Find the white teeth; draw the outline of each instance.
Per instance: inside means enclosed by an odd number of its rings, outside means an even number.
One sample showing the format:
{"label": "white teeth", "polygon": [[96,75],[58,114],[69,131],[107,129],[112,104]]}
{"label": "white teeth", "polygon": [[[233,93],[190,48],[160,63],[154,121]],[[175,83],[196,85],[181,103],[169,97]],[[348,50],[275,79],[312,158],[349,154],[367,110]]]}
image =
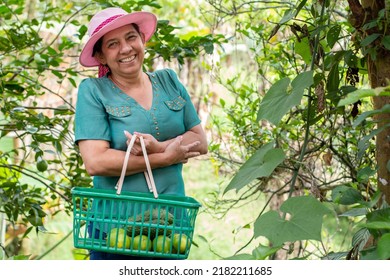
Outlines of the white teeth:
{"label": "white teeth", "polygon": [[132,57],[125,58],[118,60],[121,62],[130,62],[135,59],[135,56],[130,56]]}

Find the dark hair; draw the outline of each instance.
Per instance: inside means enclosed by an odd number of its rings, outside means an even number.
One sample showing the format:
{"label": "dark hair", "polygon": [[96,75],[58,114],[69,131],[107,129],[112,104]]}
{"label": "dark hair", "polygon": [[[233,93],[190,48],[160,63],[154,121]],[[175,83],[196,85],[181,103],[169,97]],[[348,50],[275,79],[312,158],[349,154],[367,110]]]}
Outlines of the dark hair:
{"label": "dark hair", "polygon": [[[103,35],[95,44],[93,48],[92,55],[92,57],[94,57],[96,53],[101,53],[102,51]],[[142,34],[140,32],[139,26],[137,24],[133,23],[130,24],[134,27],[134,28],[138,34]]]}

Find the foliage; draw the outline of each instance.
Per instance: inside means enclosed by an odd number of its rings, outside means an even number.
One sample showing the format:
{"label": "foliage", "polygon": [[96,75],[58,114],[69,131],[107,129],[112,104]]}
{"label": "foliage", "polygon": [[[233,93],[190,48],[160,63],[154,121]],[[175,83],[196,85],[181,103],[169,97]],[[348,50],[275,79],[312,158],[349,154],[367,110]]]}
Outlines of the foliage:
{"label": "foliage", "polygon": [[[31,230],[44,231],[44,216],[61,211],[71,212],[72,208],[70,197],[73,186],[91,186],[91,180],[83,166],[82,160],[73,141],[73,119],[76,88],[81,79],[96,73],[80,68],[77,60],[81,45],[87,35],[87,21],[97,11],[110,6],[121,6],[128,11],[144,9],[148,10],[161,9],[160,5],[155,0],[137,1],[92,1],[64,2],[9,0],[0,2],[0,72],[1,106],[0,121],[1,131],[0,140],[11,137],[18,144],[10,149],[5,147],[0,149],[0,210],[6,214],[9,227],[26,226],[25,237]],[[185,59],[193,59],[203,53],[212,53],[214,46],[224,40],[223,36],[215,36],[194,34],[183,39],[174,33],[178,28],[163,19],[159,20],[156,34],[147,45],[146,69],[153,69],[154,63],[159,60],[174,60],[183,65]],[[6,247],[8,257],[17,255],[20,245],[14,249]]]}
{"label": "foliage", "polygon": [[[374,137],[384,128],[376,128],[374,116],[389,111],[388,106],[372,111],[369,95],[387,95],[387,89],[366,90],[367,54],[376,51],[368,46],[378,37],[368,36],[362,41],[354,40],[355,30],[347,20],[348,6],[337,1],[308,1],[302,0],[290,5],[282,1],[272,1],[274,7],[285,7],[281,9],[269,9],[271,4],[267,1],[234,1],[234,8],[232,13],[223,6],[231,1],[208,1],[220,18],[227,20],[234,16],[235,25],[233,45],[250,41],[252,46],[249,58],[242,53],[242,61],[252,57],[256,64],[238,64],[234,67],[250,67],[249,72],[258,73],[254,79],[242,78],[240,72],[224,81],[222,72],[218,80],[224,85],[233,101],[223,99],[219,101],[226,116],[214,116],[212,125],[216,131],[212,146],[212,152],[219,161],[220,172],[237,172],[226,188],[226,192],[234,189],[245,191],[249,194],[268,193],[268,200],[257,219],[253,224],[254,238],[260,236],[268,237],[269,245],[262,243],[258,247],[275,251],[269,258],[312,258],[313,254],[323,258],[388,258],[388,251],[384,246],[388,241],[387,228],[389,219],[380,213],[389,211],[385,202],[378,210],[378,197],[380,193],[377,187]],[[320,230],[322,216],[331,213],[348,219],[356,232],[347,252],[333,252],[323,244]],[[257,156],[264,148],[268,153],[281,151],[284,156],[280,162],[274,157]],[[312,250],[310,244],[316,247],[315,241],[320,242],[323,250]],[[266,172],[261,172],[266,165],[273,166]],[[383,24],[380,19],[369,25]],[[234,136],[226,139],[226,132],[230,132]],[[288,220],[280,218],[288,214],[292,216]],[[277,24],[265,24],[264,19]],[[377,224],[378,216],[385,220]],[[346,207],[339,214],[340,206]],[[242,258],[239,254],[230,258]],[[267,15],[262,12],[267,7]]]}

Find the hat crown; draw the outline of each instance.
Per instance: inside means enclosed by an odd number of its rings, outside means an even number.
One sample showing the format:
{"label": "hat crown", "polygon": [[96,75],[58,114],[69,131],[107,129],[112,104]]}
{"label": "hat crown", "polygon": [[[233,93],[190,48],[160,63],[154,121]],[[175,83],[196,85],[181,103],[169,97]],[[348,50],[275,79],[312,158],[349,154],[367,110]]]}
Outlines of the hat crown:
{"label": "hat crown", "polygon": [[90,23],[88,28],[88,32],[89,36],[91,36],[103,27],[114,19],[121,16],[125,15],[128,13],[126,11],[120,8],[108,8],[98,13],[91,18]]}

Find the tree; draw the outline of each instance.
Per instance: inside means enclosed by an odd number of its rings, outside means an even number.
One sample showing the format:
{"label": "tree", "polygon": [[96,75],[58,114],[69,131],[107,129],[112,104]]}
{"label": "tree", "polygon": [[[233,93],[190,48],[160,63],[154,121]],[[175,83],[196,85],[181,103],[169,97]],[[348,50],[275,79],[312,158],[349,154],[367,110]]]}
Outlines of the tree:
{"label": "tree", "polygon": [[[348,0],[351,12],[350,22],[355,29],[356,39],[366,43],[361,45],[362,50],[367,58],[367,67],[371,88],[385,87],[389,86],[390,74],[390,46],[388,43],[390,39],[388,28],[390,20],[390,2],[386,1]],[[378,166],[378,186],[382,192],[387,203],[390,204],[390,146],[389,142],[390,128],[389,123],[390,115],[388,111],[376,115],[379,132],[376,138],[376,154]],[[390,96],[373,96],[374,109],[380,111],[385,109],[385,106],[390,104]]]}
{"label": "tree", "polygon": [[[288,258],[289,253],[293,257],[308,258],[314,255],[320,258],[388,258],[390,254],[386,246],[388,239],[389,209],[387,205],[389,166],[388,145],[389,125],[388,86],[386,82],[387,48],[387,6],[385,1],[350,1],[342,3],[334,1],[302,1],[295,3],[280,1],[209,1],[215,16],[222,22],[230,20],[234,21],[236,42],[250,40],[254,65],[248,64],[257,75],[252,81],[246,77],[241,82],[240,73],[226,80],[220,79],[234,99],[233,105],[221,99],[220,103],[229,121],[224,123],[216,116],[214,124],[220,135],[229,130],[234,135],[228,140],[216,136],[212,147],[216,157],[222,162],[224,168],[236,170],[236,174],[225,189],[225,193],[235,191],[244,197],[261,192],[267,195],[267,202],[253,225],[253,239],[262,236],[268,239],[268,245],[260,244],[251,256],[239,254],[231,258],[266,258],[272,256]],[[349,249],[339,252],[330,251],[323,243],[321,232],[323,217],[332,217],[332,211],[335,218],[341,214],[354,226],[362,219],[364,224],[354,230]],[[352,20],[358,16],[361,21],[352,25],[347,18],[351,9]],[[367,71],[373,89],[364,89]],[[372,108],[368,97],[372,97],[376,105]],[[224,144],[228,152],[219,149]],[[313,243],[317,250],[308,249]]]}

